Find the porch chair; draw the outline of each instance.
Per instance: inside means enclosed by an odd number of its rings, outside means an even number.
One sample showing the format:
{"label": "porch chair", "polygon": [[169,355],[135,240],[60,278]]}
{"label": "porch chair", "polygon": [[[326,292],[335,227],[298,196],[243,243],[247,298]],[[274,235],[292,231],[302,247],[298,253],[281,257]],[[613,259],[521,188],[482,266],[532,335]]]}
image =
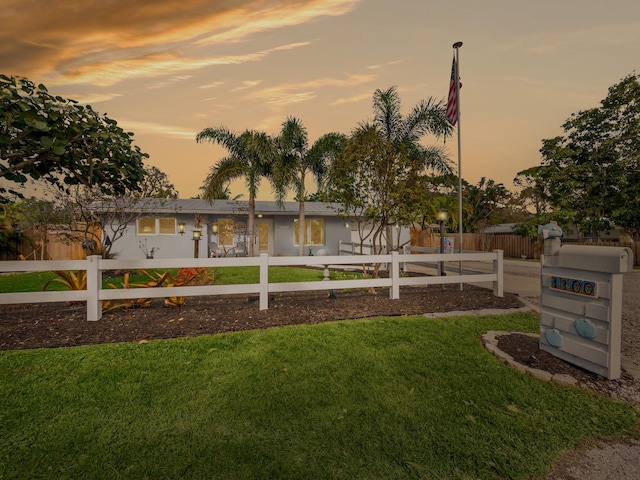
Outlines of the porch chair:
{"label": "porch chair", "polygon": [[221,248],[220,248],[216,242],[210,242],[209,247],[210,252],[210,256],[215,258],[220,257],[224,257],[225,255],[225,251]]}

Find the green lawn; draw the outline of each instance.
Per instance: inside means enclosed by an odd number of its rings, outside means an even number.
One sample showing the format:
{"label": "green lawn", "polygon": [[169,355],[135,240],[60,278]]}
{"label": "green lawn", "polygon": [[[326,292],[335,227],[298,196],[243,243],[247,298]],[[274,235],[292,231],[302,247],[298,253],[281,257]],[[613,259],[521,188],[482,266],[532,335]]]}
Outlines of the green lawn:
{"label": "green lawn", "polygon": [[525,479],[546,473],[560,453],[587,437],[629,434],[635,430],[639,417],[632,406],[593,395],[579,389],[541,382],[504,365],[482,347],[479,335],[488,330],[536,331],[538,323],[533,313],[479,318],[427,319],[423,317],[391,317],[161,341],[25,351],[0,351],[0,478],[105,479],[179,479],[483,479],[498,478]]}

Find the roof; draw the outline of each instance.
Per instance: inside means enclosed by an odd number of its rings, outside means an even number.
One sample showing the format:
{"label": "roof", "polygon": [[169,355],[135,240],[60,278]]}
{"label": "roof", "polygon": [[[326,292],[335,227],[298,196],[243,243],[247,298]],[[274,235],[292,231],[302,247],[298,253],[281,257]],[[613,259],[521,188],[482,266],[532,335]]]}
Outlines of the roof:
{"label": "roof", "polygon": [[[147,198],[137,202],[131,209],[149,212],[171,214],[184,213],[213,214],[226,215],[246,212],[248,208],[248,201],[217,200],[211,201],[199,199],[157,199]],[[275,201],[255,201],[255,213],[266,215],[288,215],[297,214],[299,210],[299,202],[285,202],[281,209]],[[341,207],[340,203],[305,202],[305,214],[317,216],[338,216]]]}
{"label": "roof", "polygon": [[501,224],[488,227],[482,230],[481,233],[489,233],[498,234],[513,233],[514,229],[517,224],[515,223],[504,223],[506,224]]}

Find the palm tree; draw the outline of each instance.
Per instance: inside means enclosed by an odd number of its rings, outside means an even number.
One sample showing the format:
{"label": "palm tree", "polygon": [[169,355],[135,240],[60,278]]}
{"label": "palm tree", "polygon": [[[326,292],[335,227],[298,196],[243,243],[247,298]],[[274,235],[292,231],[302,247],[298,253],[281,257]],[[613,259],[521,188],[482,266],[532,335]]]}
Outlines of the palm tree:
{"label": "palm tree", "polygon": [[230,181],[244,177],[249,195],[248,206],[248,256],[254,256],[254,250],[255,200],[262,178],[270,175],[271,167],[275,157],[275,153],[273,140],[265,133],[253,130],[246,130],[239,135],[223,127],[207,128],[198,133],[196,138],[197,142],[208,141],[219,144],[228,150],[229,156],[223,158],[213,167],[205,182],[202,198],[210,200],[219,198],[219,194],[225,191]]}
{"label": "palm tree", "polygon": [[402,149],[409,158],[422,164],[425,169],[431,169],[440,174],[450,173],[451,169],[448,159],[443,149],[435,146],[425,147],[419,143],[421,138],[427,134],[431,134],[438,138],[446,139],[452,132],[452,125],[447,121],[444,100],[437,101],[432,97],[417,104],[405,118],[400,112],[401,102],[395,86],[393,86],[384,91],[379,89],[374,92],[373,100],[374,114],[374,126],[398,151]]}
{"label": "palm tree", "polygon": [[305,217],[306,178],[308,174],[315,175],[319,189],[326,185],[326,176],[330,162],[343,150],[346,143],[346,138],[343,134],[333,133],[326,134],[316,141],[309,150],[308,145],[308,133],[298,118],[288,117],[283,123],[280,135],[276,141],[278,152],[278,158],[273,170],[274,189],[277,202],[282,204],[289,189],[293,188],[295,192],[295,197],[299,204],[298,232],[299,246],[299,255],[304,255]]}
{"label": "palm tree", "polygon": [[[446,117],[445,103],[431,98],[419,102],[406,117],[402,115],[400,98],[394,86],[384,91],[379,89],[374,92],[373,99],[374,117],[372,121],[361,123],[352,133],[348,148],[350,153],[339,159],[340,167],[335,170],[334,181],[341,183],[345,196],[345,206],[348,210],[368,205],[367,221],[376,226],[372,229],[374,243],[382,247],[382,238],[386,236],[388,249],[392,249],[390,226],[393,222],[402,223],[410,221],[409,209],[404,204],[413,196],[417,178],[427,173],[446,174],[452,171],[444,148],[436,146],[423,146],[419,141],[428,134],[445,139],[452,133],[452,127]],[[362,180],[364,187],[354,188],[349,185],[355,181]],[[367,186],[376,185],[373,190]]]}

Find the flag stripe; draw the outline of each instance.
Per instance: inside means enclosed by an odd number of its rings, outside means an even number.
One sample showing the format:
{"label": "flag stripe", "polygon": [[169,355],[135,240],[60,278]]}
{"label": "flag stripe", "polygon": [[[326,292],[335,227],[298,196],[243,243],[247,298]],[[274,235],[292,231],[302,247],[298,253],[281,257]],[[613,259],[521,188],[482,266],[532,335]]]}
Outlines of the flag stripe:
{"label": "flag stripe", "polygon": [[455,56],[454,56],[452,64],[450,83],[446,114],[449,121],[454,127],[457,123],[458,117],[458,98],[456,84],[456,65]]}

